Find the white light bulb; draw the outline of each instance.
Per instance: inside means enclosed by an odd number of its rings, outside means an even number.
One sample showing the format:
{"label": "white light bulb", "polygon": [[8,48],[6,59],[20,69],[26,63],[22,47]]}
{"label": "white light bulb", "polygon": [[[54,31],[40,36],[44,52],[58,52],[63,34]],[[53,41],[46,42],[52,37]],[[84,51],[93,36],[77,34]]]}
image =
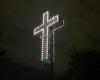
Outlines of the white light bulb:
{"label": "white light bulb", "polygon": [[[48,11],[44,13],[43,14],[43,20],[42,24],[34,29],[34,35],[38,34],[38,33],[42,32],[41,38],[42,42],[41,51],[41,61],[45,61],[45,60],[49,61],[50,54],[48,53],[49,49],[50,40],[49,42],[50,38],[49,32],[50,32],[49,28],[59,21],[59,15],[53,16],[50,20],[49,17],[49,11]],[[55,31],[61,28],[63,26],[59,26],[61,27],[58,27],[54,29],[53,30],[53,57],[55,57],[54,53],[55,55],[54,51],[54,47],[55,43],[54,45],[55,42],[54,35],[55,37],[54,32]]]}

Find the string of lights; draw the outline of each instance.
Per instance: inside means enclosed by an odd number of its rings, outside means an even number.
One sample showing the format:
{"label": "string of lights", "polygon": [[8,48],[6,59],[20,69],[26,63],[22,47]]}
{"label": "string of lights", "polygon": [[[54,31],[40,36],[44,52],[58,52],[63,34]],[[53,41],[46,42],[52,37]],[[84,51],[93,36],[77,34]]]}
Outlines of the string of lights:
{"label": "string of lights", "polygon": [[[58,15],[54,16],[50,19],[49,18],[49,11],[48,11],[44,13],[43,14],[43,18],[42,22],[43,20],[42,24],[34,29],[34,35],[35,35],[41,32],[41,38],[42,42],[41,51],[41,61],[44,62],[50,62],[50,55],[48,51],[49,51],[50,37],[52,36],[49,35],[50,29],[51,25],[52,26],[59,21],[59,16]],[[55,31],[61,28],[62,28],[62,27],[64,24],[62,26],[55,28],[54,27],[52,34],[53,34],[52,38],[53,36],[53,44],[52,42],[53,46],[52,45],[53,49],[53,63],[55,60],[55,51],[54,50],[55,42],[54,35],[55,37],[54,33]]]}

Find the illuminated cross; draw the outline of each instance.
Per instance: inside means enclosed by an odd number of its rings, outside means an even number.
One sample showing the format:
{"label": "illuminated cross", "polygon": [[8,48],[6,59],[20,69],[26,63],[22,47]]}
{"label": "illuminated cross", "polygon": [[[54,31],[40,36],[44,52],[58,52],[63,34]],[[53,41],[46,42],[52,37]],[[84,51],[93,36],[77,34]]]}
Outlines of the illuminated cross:
{"label": "illuminated cross", "polygon": [[[58,15],[54,16],[50,19],[49,18],[49,12],[48,11],[44,13],[43,14],[43,20],[42,24],[34,29],[34,35],[38,34],[39,33],[40,33],[42,41],[42,46],[41,50],[42,48],[41,53],[41,61],[45,62],[49,62],[50,61],[49,58],[50,57],[49,52],[49,46],[50,32],[50,27],[54,27],[52,26],[59,21],[59,16]],[[61,28],[59,27],[57,28],[56,28],[52,30],[53,34],[54,37],[54,31],[58,29],[59,28]]]}

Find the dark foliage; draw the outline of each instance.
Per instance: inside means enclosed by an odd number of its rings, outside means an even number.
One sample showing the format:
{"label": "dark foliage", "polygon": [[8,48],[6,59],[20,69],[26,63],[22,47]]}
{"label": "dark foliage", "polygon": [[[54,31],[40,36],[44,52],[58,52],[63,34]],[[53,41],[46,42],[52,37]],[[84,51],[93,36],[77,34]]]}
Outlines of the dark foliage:
{"label": "dark foliage", "polygon": [[[0,46],[0,80],[9,80],[7,79],[12,80],[40,80],[39,73],[40,72],[32,67],[26,66],[13,62],[9,61],[5,59],[3,58],[5,57],[1,57],[5,55],[6,51],[5,49],[2,49],[1,45]],[[0,44],[2,43],[2,34],[0,31]]]}
{"label": "dark foliage", "polygon": [[4,59],[1,59],[0,57],[0,80],[9,80],[7,79],[12,80],[40,80],[39,73],[40,72],[32,67],[27,66],[19,64],[14,62],[8,61]]}
{"label": "dark foliage", "polygon": [[100,51],[97,51],[93,49],[91,49],[84,51],[80,51],[74,50],[74,54],[72,57],[71,55],[72,61],[69,63],[70,67],[66,72],[66,76],[64,76],[64,79],[67,80],[100,80]]}

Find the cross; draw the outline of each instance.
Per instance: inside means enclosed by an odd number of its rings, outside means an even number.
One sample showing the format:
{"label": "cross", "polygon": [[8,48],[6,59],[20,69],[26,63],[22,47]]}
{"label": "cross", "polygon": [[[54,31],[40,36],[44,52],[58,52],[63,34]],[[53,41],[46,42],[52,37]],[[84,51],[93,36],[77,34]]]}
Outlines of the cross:
{"label": "cross", "polygon": [[[43,61],[48,62],[49,60],[49,52],[48,54],[49,48],[49,44],[50,32],[50,28],[54,26],[53,25],[57,23],[59,20],[59,16],[58,15],[54,16],[50,19],[49,18],[49,12],[48,11],[44,13],[43,14],[43,20],[42,24],[34,29],[34,35],[39,34],[40,32],[42,41],[41,54],[41,61]],[[54,35],[54,31],[58,29],[59,28],[54,28],[56,29],[53,29],[52,33],[53,31],[53,35]]]}

